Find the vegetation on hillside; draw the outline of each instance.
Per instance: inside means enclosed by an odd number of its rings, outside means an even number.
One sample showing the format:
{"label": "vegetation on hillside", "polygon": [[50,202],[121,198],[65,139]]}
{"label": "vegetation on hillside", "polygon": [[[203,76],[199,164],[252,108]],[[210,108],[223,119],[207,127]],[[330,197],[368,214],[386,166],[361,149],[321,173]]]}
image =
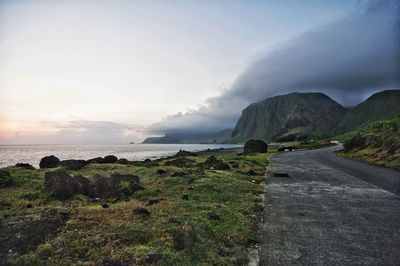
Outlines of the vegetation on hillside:
{"label": "vegetation on hillside", "polygon": [[[141,184],[145,189],[118,198],[98,199],[78,194],[66,200],[56,200],[52,194],[44,190],[44,172],[63,169],[63,167],[49,170],[30,170],[11,167],[2,169],[0,193],[0,264],[21,265],[140,265],[152,263],[156,265],[242,265],[246,264],[247,255],[246,248],[257,242],[258,221],[257,216],[262,210],[261,194],[263,190],[264,175],[268,154],[252,154],[244,156],[224,154],[216,157],[230,166],[228,170],[214,170],[198,167],[209,157],[205,155],[185,157],[184,164],[179,166],[175,165],[177,158],[136,164],[122,164],[116,163],[102,164],[92,163],[79,170],[64,170],[71,175],[81,175],[90,178],[97,174],[105,176],[115,173],[139,175]],[[176,236],[182,229],[186,230],[177,241]],[[121,191],[125,192],[124,184],[121,184]]]}
{"label": "vegetation on hillside", "polygon": [[400,169],[400,115],[390,119],[385,119],[372,122],[356,130],[347,133],[338,137],[344,144],[344,152],[337,153],[341,155],[350,158],[366,161],[372,163]]}

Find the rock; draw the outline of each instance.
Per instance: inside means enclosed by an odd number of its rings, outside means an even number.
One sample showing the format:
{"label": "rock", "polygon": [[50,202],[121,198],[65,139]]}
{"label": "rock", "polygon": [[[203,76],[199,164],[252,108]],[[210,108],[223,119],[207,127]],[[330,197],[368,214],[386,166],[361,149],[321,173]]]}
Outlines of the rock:
{"label": "rock", "polygon": [[75,184],[74,180],[70,175],[65,172],[61,170],[57,170],[59,171],[50,172],[46,172],[45,175],[44,187],[47,192],[51,193],[58,199],[66,199],[72,196],[75,192]]}
{"label": "rock", "polygon": [[151,160],[147,158],[147,159],[144,160],[145,163],[147,163],[151,162]]}
{"label": "rock", "polygon": [[187,194],[183,194],[185,195],[182,195],[181,199],[182,197],[182,200],[189,200],[189,196]]}
{"label": "rock", "polygon": [[162,169],[159,169],[155,172],[159,175],[163,175],[167,172],[166,171]]}
{"label": "rock", "polygon": [[166,162],[165,163],[166,166],[171,166],[184,167],[188,167],[192,166],[195,162],[194,160],[183,157],[179,157],[179,158],[172,160],[170,160]]}
{"label": "rock", "polygon": [[136,208],[133,211],[134,214],[140,216],[150,216],[150,213],[146,208],[140,207]]}
{"label": "rock", "polygon": [[196,238],[195,230],[194,229],[193,225],[189,224],[183,224],[185,225],[180,225],[175,233],[174,232],[173,238],[174,242],[174,246],[176,250],[181,250],[192,247],[195,242]]}
{"label": "rock", "polygon": [[186,176],[189,174],[185,172],[181,172],[177,171],[179,172],[174,172],[170,175],[171,177]]}
{"label": "rock", "polygon": [[29,170],[35,170],[36,168],[30,164],[26,163],[18,163],[13,167],[20,168],[21,168]]}
{"label": "rock", "polygon": [[150,199],[147,203],[146,205],[149,206],[157,204],[161,202],[162,201],[164,200],[162,199]]}
{"label": "rock", "polygon": [[29,202],[26,206],[26,208],[32,208],[34,206],[30,203]]}
{"label": "rock", "polygon": [[211,213],[208,213],[208,219],[215,221],[219,221],[220,220],[220,216],[213,212],[209,212]]}
{"label": "rock", "polygon": [[197,154],[195,153],[183,150],[179,150],[174,156],[175,157],[182,157],[193,156],[197,156]]}
{"label": "rock", "polygon": [[358,148],[368,146],[374,144],[379,141],[379,137],[374,135],[369,134],[367,135],[362,135],[364,136],[358,135],[354,136],[352,139],[344,144],[344,151],[347,152],[355,148]]}
{"label": "rock", "polygon": [[113,163],[117,162],[118,158],[116,156],[112,155],[107,155],[106,157],[105,155],[103,162],[101,163]]}
{"label": "rock", "polygon": [[56,156],[52,155],[50,155],[42,158],[39,164],[39,166],[41,169],[46,168],[55,168],[60,166],[60,161]]}
{"label": "rock", "polygon": [[216,157],[212,155],[213,156],[209,156],[205,162],[202,164],[206,167],[204,168],[215,170],[228,170],[230,169],[229,165],[225,163],[221,160],[217,159]]}
{"label": "rock", "polygon": [[8,170],[0,169],[0,188],[4,188],[12,185],[14,182]]}
{"label": "rock", "polygon": [[68,160],[62,160],[59,164],[69,170],[79,170],[86,166],[87,165],[87,161],[83,160],[76,160],[72,159]]}
{"label": "rock", "polygon": [[129,160],[128,160],[124,158],[121,158],[117,160],[117,163],[122,164],[129,164]]}
{"label": "rock", "polygon": [[156,253],[150,253],[148,254],[147,255],[146,262],[150,264],[155,263],[161,260],[162,258],[162,254]]}
{"label": "rock", "polygon": [[250,170],[247,172],[247,175],[252,176],[258,175],[257,174],[254,170]]}
{"label": "rock", "polygon": [[293,151],[296,149],[294,147],[290,147],[282,146],[284,147],[280,147],[276,150],[280,152],[283,151]]}
{"label": "rock", "polygon": [[87,164],[102,163],[104,162],[104,158],[100,157],[95,157],[97,158],[94,158],[87,160]]}
{"label": "rock", "polygon": [[239,168],[239,164],[237,162],[231,161],[229,163],[232,168]]}
{"label": "rock", "polygon": [[246,143],[245,142],[243,154],[258,153],[264,153],[268,152],[268,146],[264,141],[260,140],[249,139]]}
{"label": "rock", "polygon": [[119,191],[118,191],[117,187],[111,178],[107,177],[104,177],[100,175],[95,175],[90,182],[89,186],[88,191],[89,196],[96,198],[104,198],[113,197],[117,196]]}
{"label": "rock", "polygon": [[73,176],[74,183],[75,193],[84,195],[88,195],[90,180],[80,175],[77,176]]}
{"label": "rock", "polygon": [[109,208],[109,205],[105,203],[104,202],[101,206],[103,207],[101,208]]}

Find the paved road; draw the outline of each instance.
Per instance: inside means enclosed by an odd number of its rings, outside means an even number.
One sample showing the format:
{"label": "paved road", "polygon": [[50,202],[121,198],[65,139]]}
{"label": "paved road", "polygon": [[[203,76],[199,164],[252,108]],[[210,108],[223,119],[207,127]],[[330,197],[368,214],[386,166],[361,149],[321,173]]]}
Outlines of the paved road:
{"label": "paved road", "polygon": [[[377,167],[359,162],[337,157],[332,152],[339,147],[332,147],[317,150],[281,153],[272,156],[268,172],[267,187],[265,201],[264,226],[260,254],[260,265],[400,265],[400,197],[394,193],[400,193],[400,172],[385,168]],[[289,177],[277,177],[276,173],[289,175]]]}

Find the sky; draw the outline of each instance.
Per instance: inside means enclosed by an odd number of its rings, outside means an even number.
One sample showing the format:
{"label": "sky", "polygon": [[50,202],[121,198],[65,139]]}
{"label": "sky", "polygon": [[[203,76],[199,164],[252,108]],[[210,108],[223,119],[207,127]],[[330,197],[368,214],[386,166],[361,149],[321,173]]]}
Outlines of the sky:
{"label": "sky", "polygon": [[[302,91],[316,90],[324,92],[345,105],[353,105],[375,91],[398,86],[400,81],[393,76],[398,70],[398,39],[394,33],[398,28],[398,1],[342,1],[314,0],[304,2],[284,0],[278,1],[104,1],[100,0],[66,1],[57,0],[41,1],[0,1],[0,144],[79,144],[140,142],[146,137],[178,130],[194,131],[198,130],[215,131],[234,126],[242,109],[250,103],[270,96],[295,90]],[[375,67],[364,69],[364,65],[373,63]]]}

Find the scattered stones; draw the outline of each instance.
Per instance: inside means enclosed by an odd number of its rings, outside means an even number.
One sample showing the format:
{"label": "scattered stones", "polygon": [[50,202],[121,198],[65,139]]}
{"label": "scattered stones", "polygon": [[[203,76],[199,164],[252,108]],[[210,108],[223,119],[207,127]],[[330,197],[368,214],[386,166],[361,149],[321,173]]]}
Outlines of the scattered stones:
{"label": "scattered stones", "polygon": [[174,156],[175,157],[182,157],[193,156],[197,156],[197,154],[195,153],[183,150],[179,150]]}
{"label": "scattered stones", "polygon": [[72,196],[75,192],[75,183],[73,178],[65,172],[61,170],[57,171],[51,172],[46,172],[45,175],[44,186],[46,191],[51,193],[58,199],[66,199]]}
{"label": "scattered stones", "polygon": [[134,214],[140,216],[150,216],[150,213],[146,208],[140,207],[136,208],[133,211]]}
{"label": "scattered stones", "polygon": [[20,168],[21,168],[29,170],[35,170],[36,168],[30,164],[26,163],[18,163],[13,167]]}
{"label": "scattered stones", "polygon": [[166,174],[166,171],[162,169],[159,169],[155,172],[159,175],[163,175]]}
{"label": "scattered stones", "polygon": [[189,174],[185,172],[181,172],[177,171],[179,172],[174,172],[170,175],[171,177],[186,176]]}
{"label": "scattered stones", "polygon": [[294,147],[290,147],[282,146],[284,147],[280,147],[276,150],[279,152],[284,151],[293,151],[296,149]]}
{"label": "scattered stones", "polygon": [[243,154],[258,153],[264,153],[268,152],[268,146],[264,141],[260,140],[257,140],[251,139],[247,141],[244,146]]}
{"label": "scattered stones", "polygon": [[116,156],[112,155],[109,155],[105,156],[102,163],[113,163],[117,162],[118,158]]}
{"label": "scattered stones", "polygon": [[56,156],[52,155],[50,155],[42,158],[39,164],[39,166],[41,169],[48,168],[55,168],[60,166],[60,161]]}
{"label": "scattered stones", "polygon": [[86,166],[87,165],[87,161],[83,160],[76,160],[72,159],[68,160],[62,160],[59,164],[69,170],[79,170]]}
{"label": "scattered stones", "polygon": [[230,161],[229,164],[232,168],[239,168],[239,164],[238,163],[234,161]]}
{"label": "scattered stones", "polygon": [[181,199],[182,197],[182,200],[189,200],[189,196],[187,194],[183,194],[185,195],[182,195]]}
{"label": "scattered stones", "polygon": [[179,226],[176,232],[174,233],[173,238],[174,242],[174,246],[176,250],[182,250],[188,248],[190,248],[195,243],[196,237],[195,231],[193,225],[189,224],[184,224]]}
{"label": "scattered stones", "polygon": [[156,253],[150,253],[148,254],[147,255],[146,262],[150,264],[155,263],[161,260],[162,258],[162,254]]}

